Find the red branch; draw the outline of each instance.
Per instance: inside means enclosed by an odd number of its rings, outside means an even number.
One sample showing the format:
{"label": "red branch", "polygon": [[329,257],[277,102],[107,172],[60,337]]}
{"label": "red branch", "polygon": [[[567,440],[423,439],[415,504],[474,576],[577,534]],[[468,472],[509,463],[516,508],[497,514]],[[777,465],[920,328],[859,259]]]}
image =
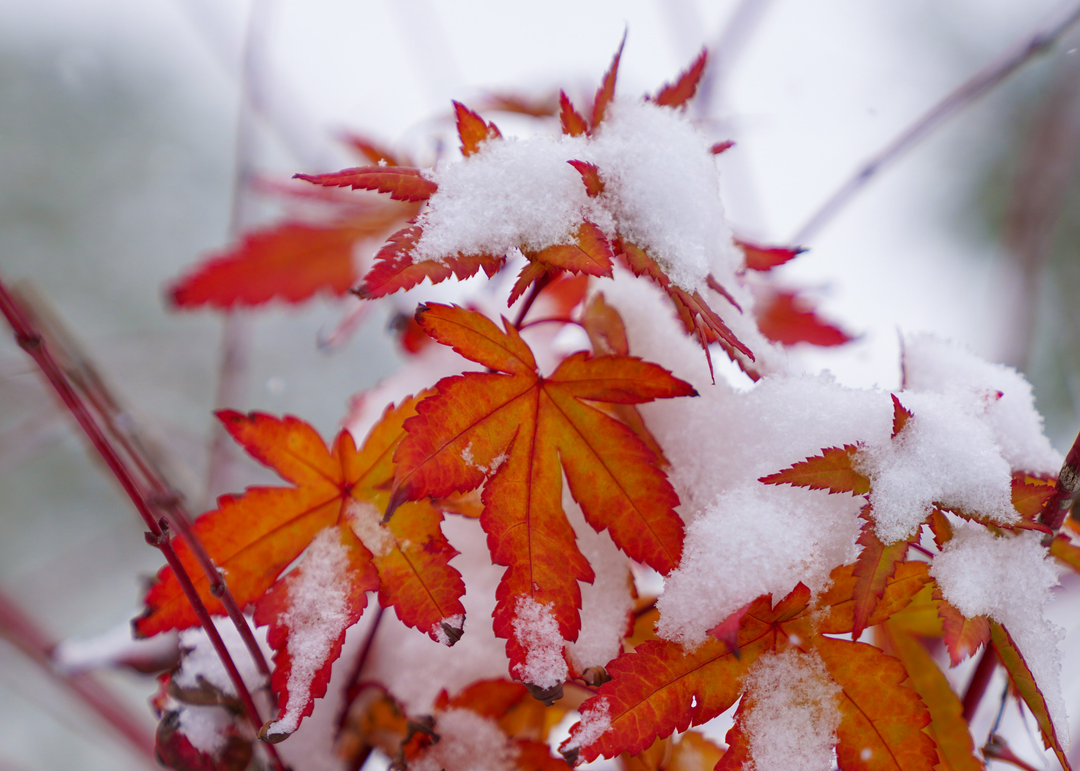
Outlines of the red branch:
{"label": "red branch", "polygon": [[87,673],[67,673],[56,668],[50,653],[56,645],[15,602],[0,592],[0,635],[13,643],[31,660],[51,677],[59,681],[114,728],[142,755],[153,763],[155,756],[153,736],[139,720],[100,683]]}
{"label": "red branch", "polygon": [[962,699],[963,710],[962,715],[964,720],[969,724],[977,709],[996,669],[998,659],[995,651],[988,643],[984,648],[982,655],[973,673]]}
{"label": "red branch", "polygon": [[[133,474],[107,437],[48,349],[42,336],[35,330],[0,279],[0,310],[12,328],[18,345],[31,356],[143,519],[149,531],[146,535],[147,542],[158,548],[172,570],[229,676],[256,732],[261,728],[263,721],[255,704],[211,617],[171,544],[167,518],[158,520],[146,495],[140,487]],[[265,745],[273,766],[280,769],[282,765],[274,747]]]}

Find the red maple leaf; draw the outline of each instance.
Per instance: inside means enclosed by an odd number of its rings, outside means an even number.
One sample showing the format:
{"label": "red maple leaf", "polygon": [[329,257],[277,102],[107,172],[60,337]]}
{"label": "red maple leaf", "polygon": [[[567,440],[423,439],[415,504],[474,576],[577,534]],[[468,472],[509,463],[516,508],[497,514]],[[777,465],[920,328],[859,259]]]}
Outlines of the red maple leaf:
{"label": "red maple leaf", "polygon": [[438,382],[435,395],[419,403],[417,416],[405,424],[407,435],[394,454],[397,467],[387,513],[390,522],[403,502],[471,490],[484,483],[481,521],[495,563],[508,566],[498,590],[493,628],[506,641],[513,674],[528,680],[527,659],[535,646],[520,627],[526,611],[553,621],[562,640],[575,640],[579,629],[580,581],[592,582],[593,571],[576,547],[574,533],[561,508],[562,473],[590,525],[599,531],[607,528],[615,543],[633,558],[667,574],[679,563],[684,528],[674,509],[679,500],[648,446],[630,429],[586,401],[626,405],[696,393],[659,367],[628,356],[571,355],[549,376],[539,375],[532,353],[511,325],[503,331],[479,313],[450,306],[430,305],[418,309],[417,320],[433,338],[492,370],[488,373],[468,373]]}

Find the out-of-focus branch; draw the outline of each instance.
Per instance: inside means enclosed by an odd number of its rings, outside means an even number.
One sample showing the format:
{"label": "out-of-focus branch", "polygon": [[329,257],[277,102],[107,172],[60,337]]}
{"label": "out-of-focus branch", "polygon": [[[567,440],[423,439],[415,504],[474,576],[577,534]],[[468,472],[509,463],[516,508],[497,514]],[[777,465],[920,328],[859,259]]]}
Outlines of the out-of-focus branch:
{"label": "out-of-focus branch", "polygon": [[1021,155],[1006,214],[1003,239],[1007,255],[1015,269],[1009,277],[1013,290],[1013,308],[1003,315],[1009,319],[1003,361],[1022,370],[1027,367],[1039,306],[1039,288],[1046,263],[1052,250],[1055,230],[1080,149],[1080,57],[1068,56],[1063,58],[1056,82],[1036,112]]}
{"label": "out-of-focus branch", "polygon": [[[75,389],[50,351],[46,341],[33,325],[14,297],[0,279],[0,313],[5,317],[13,331],[17,344],[31,357],[86,436],[97,453],[135,507],[148,530],[146,541],[160,550],[220,659],[235,689],[253,728],[257,731],[263,726],[260,714],[237,668],[191,578],[172,546],[167,518],[158,518],[148,495],[141,486],[137,477],[101,427],[85,401]],[[274,769],[283,768],[275,749],[267,744],[266,749]]]}
{"label": "out-of-focus branch", "polygon": [[112,440],[126,455],[141,476],[141,485],[150,492],[150,504],[169,515],[169,521],[185,540],[209,581],[211,593],[220,599],[260,671],[269,676],[269,667],[245,617],[227,587],[225,580],[190,528],[191,518],[183,503],[183,493],[170,480],[159,452],[153,443],[144,437],[135,418],[122,406],[102,375],[55,314],[49,312],[44,301],[31,292],[19,291],[18,300],[25,316],[47,343],[55,359],[74,388],[86,401]]}
{"label": "out-of-focus branch", "polygon": [[962,109],[981,97],[1034,57],[1049,50],[1066,31],[1080,19],[1080,4],[1077,4],[1065,15],[1032,34],[1029,34],[941,100],[882,149],[861,165],[852,177],[842,184],[790,239],[791,243],[804,244],[814,237],[824,226],[838,214],[863,187],[884,168],[892,164],[925,137]]}
{"label": "out-of-focus branch", "polygon": [[723,100],[723,90],[736,60],[742,53],[758,28],[761,21],[771,5],[773,0],[743,0],[730,15],[709,47],[709,60],[692,107],[701,118],[709,118]]}
{"label": "out-of-focus branch", "polygon": [[11,642],[46,674],[58,682],[115,729],[149,764],[151,768],[157,767],[155,756],[153,736],[139,720],[99,682],[87,673],[66,673],[54,666],[50,653],[56,645],[37,625],[31,617],[10,598],[0,590],[0,637]]}

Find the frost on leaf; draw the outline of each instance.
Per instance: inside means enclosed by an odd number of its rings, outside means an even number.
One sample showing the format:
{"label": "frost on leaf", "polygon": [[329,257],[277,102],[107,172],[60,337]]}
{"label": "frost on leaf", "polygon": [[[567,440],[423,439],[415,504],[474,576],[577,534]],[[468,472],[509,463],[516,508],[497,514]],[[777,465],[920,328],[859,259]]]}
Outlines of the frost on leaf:
{"label": "frost on leaf", "polygon": [[528,672],[527,655],[514,628],[519,609],[542,607],[556,621],[561,639],[573,642],[580,628],[581,593],[577,581],[591,582],[594,572],[575,545],[575,536],[561,505],[563,472],[588,524],[599,531],[607,528],[614,542],[631,557],[667,574],[677,565],[682,548],[683,527],[674,509],[679,501],[653,453],[629,428],[584,401],[630,404],[693,394],[694,390],[659,367],[625,356],[589,356],[581,351],[564,360],[550,377],[540,376],[531,351],[508,323],[504,332],[481,314],[450,306],[428,305],[418,310],[417,319],[431,337],[494,371],[445,378],[436,385],[436,394],[418,404],[416,416],[405,423],[407,435],[395,451],[396,472],[386,516],[393,525],[397,507],[408,501],[468,491],[484,483],[482,523],[494,563],[508,567],[500,584],[494,616],[495,635],[506,639],[514,674]]}
{"label": "frost on leaf", "polygon": [[[293,417],[277,418],[261,413],[242,414],[225,410],[219,415],[227,430],[255,459],[272,468],[294,486],[249,488],[244,494],[222,496],[218,508],[199,517],[192,528],[215,563],[223,569],[230,590],[241,607],[259,601],[280,574],[326,527],[350,528],[363,542],[356,545],[371,557],[379,575],[379,598],[384,607],[393,607],[401,621],[439,638],[433,630],[444,619],[465,613],[460,598],[465,590],[459,574],[448,562],[456,553],[441,533],[442,514],[427,500],[408,504],[386,529],[372,519],[371,512],[384,510],[394,472],[392,453],[403,435],[402,423],[415,413],[415,397],[387,410],[359,450],[347,430],[339,433],[331,449],[308,424]],[[136,633],[146,637],[168,629],[192,627],[198,622],[170,568],[165,567],[146,595],[146,611],[135,623]],[[220,600],[212,595],[207,580],[184,541],[177,542],[176,551],[211,613],[225,614]]]}
{"label": "frost on leaf", "polygon": [[278,699],[278,717],[263,727],[263,733],[270,741],[281,740],[297,730],[302,718],[311,714],[315,699],[325,695],[332,665],[340,654],[346,630],[358,621],[367,603],[366,592],[378,589],[379,579],[369,552],[361,546],[351,530],[329,527],[315,537],[298,568],[272,587],[256,605],[255,620],[258,625],[269,625],[268,641],[276,651],[271,686]]}

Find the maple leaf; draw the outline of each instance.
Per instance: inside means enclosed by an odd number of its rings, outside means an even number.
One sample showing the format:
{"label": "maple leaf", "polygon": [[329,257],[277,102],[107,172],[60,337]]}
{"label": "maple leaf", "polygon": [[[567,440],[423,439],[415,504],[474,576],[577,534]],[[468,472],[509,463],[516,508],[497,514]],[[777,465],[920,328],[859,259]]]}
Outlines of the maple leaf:
{"label": "maple leaf", "polygon": [[487,123],[477,114],[458,102],[453,102],[456,118],[456,123],[461,143],[461,151],[465,158],[479,151],[482,142],[501,138],[501,134],[495,125]]}
{"label": "maple leaf", "polygon": [[669,736],[659,739],[643,752],[636,755],[622,754],[619,759],[623,771],[712,771],[723,756],[732,749],[725,750],[697,731],[688,731],[677,738]]}
{"label": "maple leaf", "polygon": [[1050,545],[1049,550],[1050,555],[1054,557],[1060,562],[1070,568],[1075,572],[1080,573],[1080,547],[1076,546],[1067,535],[1059,534],[1053,540]]}
{"label": "maple leaf", "polygon": [[271,687],[277,698],[278,718],[264,726],[259,736],[270,741],[279,741],[294,732],[303,718],[312,714],[315,699],[325,696],[334,660],[339,658],[347,629],[359,620],[367,604],[367,592],[379,590],[381,580],[370,555],[349,527],[331,526],[318,535],[300,566],[272,586],[256,605],[254,620],[258,626],[269,625],[267,641],[275,651]]}
{"label": "maple leaf", "polygon": [[168,291],[169,301],[178,308],[190,308],[208,305],[222,309],[262,304],[276,297],[290,303],[298,303],[323,290],[338,296],[346,293],[358,277],[352,254],[357,239],[373,234],[369,229],[349,222],[324,226],[292,222],[286,222],[266,229],[248,233],[236,248],[211,257],[178,281]]}
{"label": "maple leaf", "polygon": [[792,345],[802,342],[824,347],[839,346],[854,339],[838,327],[823,320],[817,315],[811,303],[796,293],[781,291],[772,294],[757,305],[755,309],[759,330],[768,339],[784,345]]}
{"label": "maple leaf", "polygon": [[588,133],[588,124],[585,118],[576,111],[569,99],[563,91],[560,91],[559,106],[560,123],[563,134],[571,136],[580,136]]}
{"label": "maple leaf", "polygon": [[1006,670],[1013,685],[1036,719],[1043,737],[1044,746],[1048,749],[1053,749],[1064,770],[1068,771],[1071,767],[1060,743],[1045,700],[1025,660],[1006,629],[996,621],[990,621],[990,639],[995,651]]}
{"label": "maple leaf", "polygon": [[628,33],[624,31],[623,37],[608,69],[603,78],[594,98],[590,129],[588,133],[592,134],[604,119],[608,105],[613,101],[620,60]]}
{"label": "maple leaf", "polygon": [[676,567],[682,550],[683,526],[674,509],[679,500],[650,449],[627,427],[582,400],[628,405],[697,392],[659,367],[628,356],[590,356],[582,352],[569,356],[548,378],[539,374],[531,351],[508,322],[505,333],[483,315],[451,306],[430,305],[419,308],[416,319],[433,338],[492,370],[442,379],[405,425],[407,435],[394,454],[397,470],[386,514],[389,522],[403,502],[470,490],[484,483],[482,523],[494,563],[508,567],[498,589],[494,620],[495,633],[506,640],[513,674],[523,675],[530,648],[515,631],[515,624],[525,608],[553,619],[563,640],[576,640],[581,599],[578,581],[592,581],[592,569],[576,548],[574,533],[561,508],[562,473],[566,474],[570,489],[590,525],[599,531],[607,529],[617,545],[633,558],[666,574]]}
{"label": "maple leaf", "polygon": [[800,247],[775,247],[765,246],[746,240],[735,238],[734,243],[743,251],[747,269],[763,272],[786,263],[807,250]]}
{"label": "maple leaf", "polygon": [[820,456],[813,456],[794,464],[787,469],[761,478],[757,481],[767,484],[789,484],[817,490],[825,489],[832,493],[848,492],[858,496],[870,492],[870,479],[855,469],[855,458],[858,452],[858,447],[854,445],[846,445],[841,448],[825,448]]}
{"label": "maple leaf", "polygon": [[[727,644],[712,638],[690,651],[670,641],[649,641],[607,665],[613,680],[601,686],[597,694],[581,706],[582,717],[560,749],[572,764],[622,752],[637,754],[660,736],[706,722],[730,707],[741,694],[745,677],[762,654],[795,648],[818,651],[831,677],[842,688],[838,753],[842,768],[931,770],[937,758],[932,741],[920,730],[930,719],[917,695],[902,684],[907,676],[900,664],[872,646],[818,635],[813,624],[809,590],[802,583],[773,607],[768,595],[756,599],[742,617],[738,635],[739,656]],[[743,751],[737,747],[730,762],[735,762]],[[861,751],[871,748],[870,760]]]}
{"label": "maple leaf", "polygon": [[939,588],[935,585],[933,595],[937,605],[937,613],[942,622],[943,638],[950,657],[950,665],[955,666],[975,653],[990,640],[990,619],[982,615],[969,618],[965,617],[951,604],[945,600]]}
{"label": "maple leaf", "polygon": [[707,60],[707,50],[703,49],[687,70],[680,75],[676,83],[664,86],[654,99],[655,104],[677,108],[683,107],[696,93],[701,78],[704,72]]}
{"label": "maple leaf", "polygon": [[863,547],[853,567],[853,574],[857,579],[853,592],[854,601],[852,639],[857,640],[868,624],[868,620],[876,607],[884,592],[888,581],[894,574],[899,564],[905,560],[908,548],[919,536],[919,530],[908,539],[885,544],[878,537],[870,515],[871,508],[868,503],[861,515],[865,522],[856,543]]}
{"label": "maple leaf", "polygon": [[342,134],[341,139],[352,148],[358,152],[372,164],[378,166],[408,166],[409,164],[400,157],[379,143],[370,139],[351,132]]}
{"label": "maple leaf", "polygon": [[392,200],[417,202],[425,201],[438,190],[437,184],[423,176],[421,171],[417,168],[386,165],[348,168],[338,172],[318,175],[297,174],[293,177],[325,187],[348,187],[379,192],[389,194]]}
{"label": "maple leaf", "polygon": [[889,621],[883,627],[888,643],[888,651],[900,660],[909,676],[911,686],[926,705],[932,721],[926,729],[936,744],[942,771],[978,771],[984,767],[974,756],[974,747],[969,727],[962,715],[962,704],[939,667],[921,642]]}
{"label": "maple leaf", "polygon": [[[366,551],[380,575],[379,595],[381,604],[394,607],[401,620],[440,641],[461,629],[464,611],[459,599],[465,591],[459,574],[448,563],[456,553],[440,532],[441,514],[427,502],[409,504],[387,529],[379,525],[379,516],[388,499],[388,486],[393,475],[392,451],[403,436],[402,423],[415,414],[416,397],[388,409],[358,451],[349,432],[340,431],[331,450],[308,424],[290,416],[282,419],[259,413],[245,415],[230,411],[218,413],[229,433],[257,460],[270,467],[295,487],[251,487],[241,496],[221,496],[217,509],[200,516],[192,528],[213,561],[222,569],[234,598],[241,607],[259,600],[288,565],[327,527],[351,528],[363,542],[357,548]],[[170,568],[165,567],[145,596],[146,610],[134,623],[136,634],[145,637],[170,629],[190,627],[198,623]],[[211,613],[224,614],[220,601],[209,593],[208,582],[183,540],[175,549]]]}

